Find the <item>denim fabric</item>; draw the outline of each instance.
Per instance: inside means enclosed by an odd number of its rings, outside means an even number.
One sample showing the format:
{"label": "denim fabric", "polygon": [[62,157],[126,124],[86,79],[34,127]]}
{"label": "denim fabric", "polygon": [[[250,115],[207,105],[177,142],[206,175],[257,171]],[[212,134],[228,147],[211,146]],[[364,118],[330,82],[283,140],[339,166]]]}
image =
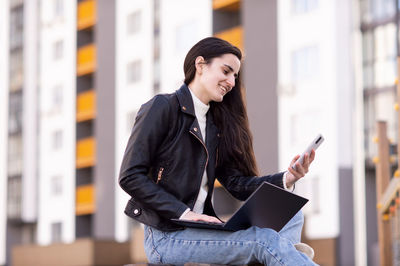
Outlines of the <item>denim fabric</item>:
{"label": "denim fabric", "polygon": [[293,244],[300,242],[301,230],[303,225],[304,217],[300,211],[292,219],[279,233],[271,229],[267,228],[250,227],[250,229],[233,232],[214,230],[188,228],[184,230],[171,232],[165,232],[157,230],[149,226],[145,226],[145,237],[144,244],[147,257],[150,263],[182,265],[188,262],[215,264],[223,264],[240,265],[252,263],[261,263],[265,265],[317,265],[304,254],[296,250]]}

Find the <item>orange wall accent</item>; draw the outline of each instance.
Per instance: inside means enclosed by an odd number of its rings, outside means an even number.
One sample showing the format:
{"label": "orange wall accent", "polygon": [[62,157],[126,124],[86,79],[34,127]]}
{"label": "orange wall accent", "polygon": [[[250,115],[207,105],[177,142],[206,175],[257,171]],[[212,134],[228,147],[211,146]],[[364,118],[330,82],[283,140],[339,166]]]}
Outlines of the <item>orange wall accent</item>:
{"label": "orange wall accent", "polygon": [[91,27],[92,26],[96,23],[96,17],[97,13],[96,6],[96,1],[94,0],[84,0],[86,1],[79,2],[77,9],[77,29],[80,30]]}
{"label": "orange wall accent", "polygon": [[95,71],[97,65],[96,54],[96,46],[93,44],[89,44],[78,49],[77,58],[77,75],[80,76],[87,74],[92,73]]}
{"label": "orange wall accent", "polygon": [[76,215],[83,215],[90,214],[94,213],[95,209],[95,190],[94,185],[90,184],[91,185],[85,185],[77,187],[76,192]]}
{"label": "orange wall accent", "polygon": [[221,9],[231,11],[235,11],[239,10],[240,6],[240,0],[213,0],[213,8],[214,10]]}
{"label": "orange wall accent", "polygon": [[77,122],[80,122],[92,119],[94,119],[96,115],[96,94],[94,90],[89,90],[91,91],[86,91],[78,94],[77,99],[77,114],[76,116]]}
{"label": "orange wall accent", "polygon": [[77,142],[76,153],[76,168],[81,168],[93,166],[95,165],[96,157],[96,142],[94,137],[90,137],[85,139],[80,140]]}
{"label": "orange wall accent", "polygon": [[243,30],[242,26],[239,26],[232,28],[215,34],[216,37],[223,39],[227,41],[236,46],[243,52]]}

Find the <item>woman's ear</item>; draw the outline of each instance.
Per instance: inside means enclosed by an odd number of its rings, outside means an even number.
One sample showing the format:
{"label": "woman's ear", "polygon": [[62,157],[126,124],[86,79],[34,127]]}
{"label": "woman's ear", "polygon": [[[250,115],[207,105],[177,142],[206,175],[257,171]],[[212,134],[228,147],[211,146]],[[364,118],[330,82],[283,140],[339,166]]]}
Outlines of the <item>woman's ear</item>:
{"label": "woman's ear", "polygon": [[199,72],[197,73],[202,74],[202,72],[205,62],[204,58],[202,56],[198,56],[195,60],[195,64],[196,72]]}

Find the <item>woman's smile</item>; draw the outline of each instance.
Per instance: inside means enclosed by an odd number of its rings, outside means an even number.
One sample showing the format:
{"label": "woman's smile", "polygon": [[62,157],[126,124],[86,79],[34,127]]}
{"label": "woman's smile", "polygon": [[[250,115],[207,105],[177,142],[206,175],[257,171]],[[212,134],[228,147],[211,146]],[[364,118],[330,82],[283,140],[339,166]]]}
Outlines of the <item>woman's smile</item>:
{"label": "woman's smile", "polygon": [[222,97],[223,96],[230,91],[230,88],[224,87],[223,85],[219,85],[219,87],[222,93]]}

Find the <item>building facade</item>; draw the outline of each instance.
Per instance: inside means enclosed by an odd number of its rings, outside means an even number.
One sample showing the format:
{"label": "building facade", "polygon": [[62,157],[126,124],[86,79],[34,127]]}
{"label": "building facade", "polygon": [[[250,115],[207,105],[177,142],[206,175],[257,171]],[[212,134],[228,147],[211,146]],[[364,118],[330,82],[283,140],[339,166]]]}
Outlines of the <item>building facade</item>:
{"label": "building facade", "polygon": [[9,92],[8,85],[8,76],[9,40],[9,36],[8,32],[9,24],[9,13],[5,1],[0,2],[0,46],[4,48],[0,50],[0,57],[4,59],[0,61],[0,128],[2,129],[0,132],[0,145],[5,148],[0,149],[0,196],[1,194],[0,203],[0,265],[4,265],[6,261],[6,236],[7,228],[6,230],[7,216],[7,152],[8,122],[8,96]]}
{"label": "building facade", "polygon": [[[7,171],[5,177],[7,185],[6,214],[7,219],[6,224],[6,256],[9,257],[11,246],[22,243],[31,243],[35,241],[36,233],[37,212],[38,208],[36,197],[38,192],[37,187],[38,183],[37,166],[38,161],[37,110],[38,101],[37,96],[38,89],[37,74],[37,18],[36,1],[6,1],[4,4],[5,16],[8,20],[5,24],[7,28],[2,39],[7,41],[6,48],[8,62],[5,72],[8,82],[4,88],[7,92],[8,103],[7,118],[8,122],[7,131],[6,167]],[[29,14],[26,10],[33,10]]]}
{"label": "building facade", "polygon": [[38,54],[38,74],[40,87],[38,112],[39,140],[39,153],[38,173],[40,177],[38,189],[39,193],[38,200],[37,243],[43,245],[62,242],[72,242],[75,238],[75,150],[76,91],[75,77],[76,67],[76,2],[67,5],[62,1],[52,1],[47,5],[37,5],[39,17],[38,32],[39,45]]}
{"label": "building facade", "polygon": [[[360,0],[358,4],[360,8],[360,19],[359,28],[362,51],[361,59],[362,79],[362,85],[359,92],[363,99],[363,117],[364,145],[365,153],[364,157],[365,165],[365,184],[366,224],[367,232],[366,239],[369,265],[378,265],[379,261],[378,238],[377,234],[376,201],[375,167],[374,159],[377,155],[377,144],[373,142],[377,134],[376,122],[380,120],[387,121],[388,129],[388,134],[391,144],[390,153],[394,156],[396,144],[398,145],[397,132],[397,114],[393,107],[396,102],[396,82],[398,70],[397,59],[399,55],[398,26],[398,1],[378,1],[380,0],[368,1]],[[391,164],[392,170],[396,168],[396,164]]]}
{"label": "building facade", "polygon": [[0,240],[0,265],[12,263],[11,251],[16,247],[26,244],[36,244],[43,247],[54,247],[60,244],[73,244],[84,238],[122,242],[130,240],[132,223],[123,212],[129,196],[119,188],[118,179],[119,167],[136,114],[141,105],[157,93],[175,91],[183,80],[182,59],[191,46],[200,39],[211,34],[211,1],[172,1],[167,4],[160,1],[111,1],[91,0],[73,1],[53,0],[45,3],[41,1],[10,0],[1,2],[1,17],[0,40],[3,48],[0,71],[2,94],[1,129],[0,142],[4,144],[0,156],[1,173],[0,178],[7,198],[1,199],[0,211],[6,219],[0,221],[1,230],[5,232]]}
{"label": "building facade", "polygon": [[[353,175],[352,118],[351,114],[354,101],[352,59],[352,7],[349,1],[337,1],[333,2],[313,0],[302,1],[293,0],[289,1],[280,1],[279,11],[280,19],[280,50],[279,87],[280,161],[283,168],[290,161],[292,156],[302,152],[317,134],[321,133],[326,139],[316,153],[316,158],[307,177],[296,184],[296,191],[311,200],[304,210],[306,218],[305,235],[307,239],[313,240],[330,249],[329,256],[323,259],[330,265],[354,265],[353,214],[353,198],[352,183]],[[321,259],[318,255],[318,247],[316,247],[317,257]]]}

